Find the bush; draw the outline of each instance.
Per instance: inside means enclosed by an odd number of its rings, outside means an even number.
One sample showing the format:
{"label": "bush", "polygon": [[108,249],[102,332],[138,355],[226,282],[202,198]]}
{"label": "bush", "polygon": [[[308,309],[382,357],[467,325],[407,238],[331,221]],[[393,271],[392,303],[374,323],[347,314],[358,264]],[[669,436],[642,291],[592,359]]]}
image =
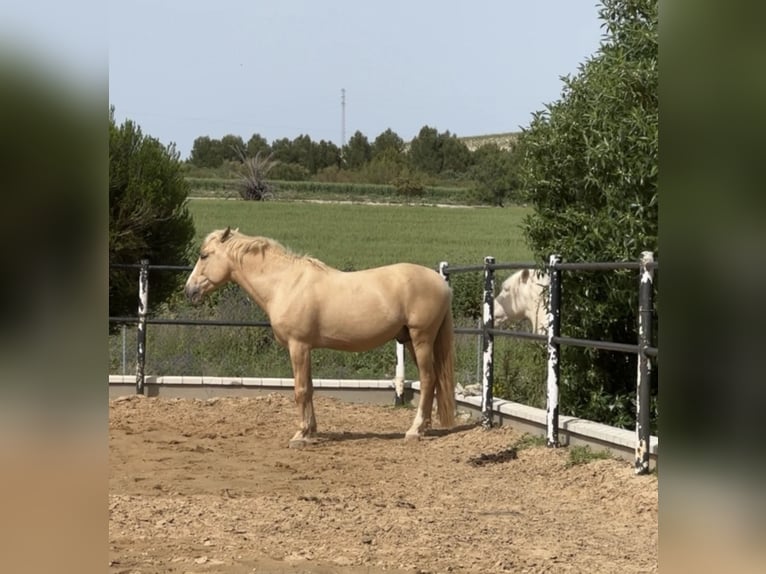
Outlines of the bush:
{"label": "bush", "polygon": [[[186,207],[189,185],[183,175],[178,154],[174,146],[165,146],[155,139],[142,134],[140,127],[127,119],[120,127],[116,125],[112,109],[109,119],[109,264],[135,264],[145,258],[155,263],[172,264],[186,263],[191,240],[195,233],[194,223]],[[135,315],[137,306],[135,280],[136,270],[109,268],[109,312],[111,316]],[[166,301],[180,286],[179,275],[164,273],[152,278],[151,298],[153,305]]]}
{"label": "bush", "polygon": [[250,201],[262,201],[269,199],[273,196],[273,186],[266,179],[267,174],[279,165],[279,161],[273,160],[273,152],[266,156],[262,156],[259,150],[254,157],[247,157],[244,151],[240,150],[240,156],[245,172],[240,183],[239,192],[242,199]]}
{"label": "bush", "polygon": [[422,182],[417,176],[404,175],[394,179],[393,184],[395,186],[396,192],[399,195],[407,197],[418,197],[423,195],[425,191],[425,187]]}
{"label": "bush", "polygon": [[483,275],[479,273],[461,273],[450,277],[449,280],[453,295],[452,305],[453,313],[456,318],[460,318],[469,319],[475,321],[482,318],[482,311],[484,291],[484,284]]}
{"label": "bush", "polygon": [[310,178],[310,174],[307,168],[297,163],[280,163],[270,170],[269,175],[270,178],[275,180],[298,181],[305,181]]}
{"label": "bush", "polygon": [[[525,234],[537,258],[542,261],[551,253],[559,253],[565,261],[636,261],[643,250],[658,251],[658,143],[657,0],[604,0],[600,15],[606,24],[607,35],[598,53],[582,66],[577,76],[566,79],[562,99],[534,116],[531,126],[519,137],[520,183],[535,211],[525,220]],[[566,307],[562,312],[562,334],[577,338],[631,343],[636,341],[637,278],[634,273],[612,272],[566,272],[563,277]],[[631,425],[635,412],[626,402],[635,392],[635,356],[577,348],[566,348],[562,354],[562,404],[575,405],[575,414],[620,426]]]}

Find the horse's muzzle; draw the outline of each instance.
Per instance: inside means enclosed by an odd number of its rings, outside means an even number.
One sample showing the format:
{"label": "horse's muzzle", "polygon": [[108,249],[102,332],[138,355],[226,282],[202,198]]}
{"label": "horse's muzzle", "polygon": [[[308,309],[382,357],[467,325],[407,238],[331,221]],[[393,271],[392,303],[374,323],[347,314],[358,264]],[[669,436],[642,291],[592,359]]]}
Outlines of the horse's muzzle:
{"label": "horse's muzzle", "polygon": [[188,300],[193,304],[197,304],[201,301],[202,297],[200,290],[197,286],[192,286],[187,284],[184,288],[184,292]]}

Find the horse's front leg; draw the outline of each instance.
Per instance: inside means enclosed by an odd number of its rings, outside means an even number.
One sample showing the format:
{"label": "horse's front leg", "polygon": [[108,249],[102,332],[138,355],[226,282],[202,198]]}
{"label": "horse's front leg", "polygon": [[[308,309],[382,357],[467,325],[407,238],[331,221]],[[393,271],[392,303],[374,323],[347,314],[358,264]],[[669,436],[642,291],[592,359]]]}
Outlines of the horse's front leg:
{"label": "horse's front leg", "polygon": [[294,376],[294,391],[299,420],[299,429],[290,441],[289,447],[301,447],[309,442],[316,432],[317,428],[313,405],[313,385],[311,377],[311,369],[310,346],[298,343],[290,343],[289,350]]}

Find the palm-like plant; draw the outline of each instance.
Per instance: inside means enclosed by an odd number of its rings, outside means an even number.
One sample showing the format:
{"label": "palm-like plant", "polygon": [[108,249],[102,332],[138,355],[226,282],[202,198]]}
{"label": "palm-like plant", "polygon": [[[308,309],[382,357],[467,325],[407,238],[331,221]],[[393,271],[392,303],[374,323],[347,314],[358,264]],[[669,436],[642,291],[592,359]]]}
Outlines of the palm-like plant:
{"label": "palm-like plant", "polygon": [[269,153],[266,157],[261,157],[261,151],[257,152],[254,157],[247,157],[243,150],[237,148],[237,152],[245,168],[245,174],[241,176],[242,181],[239,190],[240,195],[244,200],[255,201],[263,201],[273,197],[274,187],[265,180],[268,173],[279,161],[273,159],[273,152]]}

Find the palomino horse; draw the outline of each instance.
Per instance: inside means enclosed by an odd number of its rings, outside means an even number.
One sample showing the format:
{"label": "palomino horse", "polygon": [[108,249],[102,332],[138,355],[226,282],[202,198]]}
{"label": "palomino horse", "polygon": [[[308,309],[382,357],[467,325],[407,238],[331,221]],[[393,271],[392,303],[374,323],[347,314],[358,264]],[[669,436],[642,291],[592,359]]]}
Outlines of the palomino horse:
{"label": "palomino horse", "polygon": [[296,255],[271,238],[251,237],[229,228],[211,232],[202,243],[199,258],[185,285],[185,294],[194,303],[199,302],[204,295],[231,281],[239,285],[268,314],[275,339],[289,350],[294,377],[294,387],[300,427],[290,442],[290,446],[302,446],[316,434],[317,426],[314,411],[310,353],[315,347],[351,351],[371,350],[392,339],[406,343],[418,367],[421,386],[420,402],[413,422],[404,438],[419,438],[430,425],[433,401],[436,396],[439,421],[443,427],[453,427],[455,414],[453,325],[450,288],[438,273],[425,267],[404,263],[354,272],[342,272],[310,257]]}
{"label": "palomino horse", "polygon": [[516,272],[510,276],[503,282],[501,290],[494,300],[494,312],[495,322],[499,324],[527,319],[531,323],[533,332],[540,334],[546,333],[547,325],[547,313],[544,302],[546,289],[550,283],[550,278],[548,274],[540,271],[532,271],[527,268]]}

